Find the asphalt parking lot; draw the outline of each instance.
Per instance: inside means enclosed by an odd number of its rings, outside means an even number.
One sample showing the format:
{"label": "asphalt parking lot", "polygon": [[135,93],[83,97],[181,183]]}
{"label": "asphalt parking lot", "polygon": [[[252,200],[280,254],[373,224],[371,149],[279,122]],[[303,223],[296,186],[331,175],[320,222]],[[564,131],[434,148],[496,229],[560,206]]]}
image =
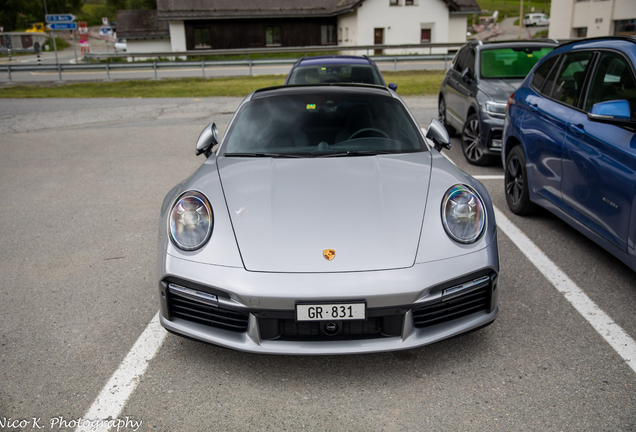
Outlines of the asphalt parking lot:
{"label": "asphalt parking lot", "polygon": [[[140,375],[131,379],[131,393],[113,418],[130,422],[118,430],[163,431],[287,430],[338,431],[579,430],[636,431],[636,364],[629,346],[636,337],[636,273],[548,212],[522,219],[508,211],[503,193],[503,170],[500,166],[477,168],[465,163],[456,137],[448,157],[484,183],[502,217],[498,237],[500,257],[500,315],[493,325],[474,333],[406,352],[335,357],[276,357],[242,353],[198,343],[160,331],[160,345]],[[0,430],[75,430],[79,419],[100,404],[106,384],[114,373],[128,367],[124,360],[158,312],[158,295],[155,281],[157,220],[162,199],[171,187],[191,174],[204,160],[194,155],[195,142],[203,127],[214,120],[223,134],[240,98],[205,98],[201,99],[91,99],[1,100],[0,110]],[[516,245],[516,228],[600,310],[579,311],[558,288],[526,255],[531,248]],[[423,127],[437,113],[435,97],[404,98]],[[608,341],[617,327],[629,337],[623,352]],[[592,324],[598,315],[609,330],[598,332]]]}

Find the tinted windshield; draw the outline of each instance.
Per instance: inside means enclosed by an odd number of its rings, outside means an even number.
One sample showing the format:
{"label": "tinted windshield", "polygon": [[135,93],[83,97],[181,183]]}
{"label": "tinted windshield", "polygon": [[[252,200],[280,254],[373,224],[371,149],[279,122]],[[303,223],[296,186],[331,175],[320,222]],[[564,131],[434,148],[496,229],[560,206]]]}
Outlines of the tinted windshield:
{"label": "tinted windshield", "polygon": [[294,69],[290,78],[289,84],[302,84],[335,83],[342,82],[351,83],[361,83],[368,84],[383,85],[382,79],[378,74],[376,69],[370,65],[325,65],[321,66],[300,66]]}
{"label": "tinted windshield", "polygon": [[275,156],[294,155],[305,157],[399,153],[422,151],[427,149],[418,130],[399,101],[390,97],[365,94],[322,93],[278,96],[254,100],[245,104],[240,111],[228,135],[224,152],[228,155],[266,154]]}
{"label": "tinted windshield", "polygon": [[518,48],[505,48],[481,50],[481,77],[486,78],[524,78],[541,58],[553,50],[553,47],[522,47]]}

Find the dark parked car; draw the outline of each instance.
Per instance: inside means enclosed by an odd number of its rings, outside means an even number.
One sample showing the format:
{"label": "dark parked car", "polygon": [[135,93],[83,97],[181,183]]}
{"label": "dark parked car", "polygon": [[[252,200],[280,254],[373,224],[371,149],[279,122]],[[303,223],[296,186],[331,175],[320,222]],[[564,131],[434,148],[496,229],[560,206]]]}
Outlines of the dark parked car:
{"label": "dark parked car", "polygon": [[[296,62],[290,71],[284,85],[295,84],[346,83],[350,83],[373,84],[387,87],[382,75],[375,62],[366,56],[356,56],[331,55],[327,56],[305,57]],[[397,84],[389,83],[388,86],[391,90],[397,91]]]}
{"label": "dark parked car", "polygon": [[450,135],[460,130],[463,152],[469,163],[476,165],[486,165],[499,159],[506,102],[509,96],[521,83],[533,66],[544,56],[557,46],[557,41],[524,41],[490,42],[472,41],[466,44],[457,54],[441,85],[438,103],[439,119],[446,127]]}
{"label": "dark parked car", "polygon": [[532,213],[538,204],[552,212],[636,270],[636,79],[636,37],[607,37],[582,40],[562,45],[544,58],[510,98],[505,123],[502,157],[505,162],[505,187],[507,204],[514,213],[522,215]]}

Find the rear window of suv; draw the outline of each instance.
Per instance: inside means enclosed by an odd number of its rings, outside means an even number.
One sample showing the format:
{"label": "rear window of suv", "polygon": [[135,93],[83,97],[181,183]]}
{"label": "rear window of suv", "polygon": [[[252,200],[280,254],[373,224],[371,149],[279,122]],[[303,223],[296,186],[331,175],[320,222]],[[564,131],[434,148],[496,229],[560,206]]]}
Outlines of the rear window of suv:
{"label": "rear window of suv", "polygon": [[539,60],[554,49],[553,47],[524,46],[526,47],[516,47],[481,50],[481,77],[486,79],[525,78],[526,76]]}

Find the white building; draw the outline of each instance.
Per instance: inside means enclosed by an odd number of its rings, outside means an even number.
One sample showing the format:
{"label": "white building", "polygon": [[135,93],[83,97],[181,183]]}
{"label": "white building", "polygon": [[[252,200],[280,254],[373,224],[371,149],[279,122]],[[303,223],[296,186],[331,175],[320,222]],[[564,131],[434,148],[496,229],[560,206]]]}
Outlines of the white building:
{"label": "white building", "polygon": [[[175,52],[203,50],[253,48],[279,46],[317,46],[322,45],[345,46],[376,45],[408,45],[426,43],[462,43],[466,41],[467,16],[481,11],[475,0],[240,0],[157,0],[157,11],[118,11],[119,36],[127,39],[129,53],[170,51]],[[390,51],[386,54],[426,52],[430,49],[410,48]],[[446,52],[445,48],[436,51],[441,53]]]}
{"label": "white building", "polygon": [[550,17],[549,34],[550,38],[562,39],[616,35],[636,35],[636,0],[552,0]]}
{"label": "white building", "polygon": [[[338,16],[338,32],[337,41],[338,45],[353,46],[381,44],[394,45],[400,45],[426,43],[461,43],[466,42],[467,27],[467,15],[480,12],[479,7],[475,1],[456,2],[451,2],[444,0],[365,0],[360,6],[351,12]],[[399,50],[388,50],[386,54],[428,53],[429,49],[420,49],[411,48]],[[436,51],[444,53],[446,49],[439,49]]]}

